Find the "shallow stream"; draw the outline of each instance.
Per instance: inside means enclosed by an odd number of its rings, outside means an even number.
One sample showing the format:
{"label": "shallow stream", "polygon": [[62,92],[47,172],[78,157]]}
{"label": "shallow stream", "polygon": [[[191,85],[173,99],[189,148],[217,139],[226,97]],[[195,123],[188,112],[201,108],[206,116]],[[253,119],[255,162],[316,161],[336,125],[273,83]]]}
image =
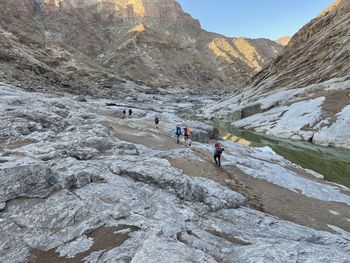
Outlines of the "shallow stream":
{"label": "shallow stream", "polygon": [[317,146],[309,142],[291,140],[278,138],[246,130],[237,129],[228,124],[215,122],[215,126],[220,129],[220,135],[223,139],[257,147],[269,146],[271,148],[277,153],[290,161],[303,167],[314,171],[324,176],[326,180],[341,184],[350,187],[350,150],[338,148],[326,147]]}

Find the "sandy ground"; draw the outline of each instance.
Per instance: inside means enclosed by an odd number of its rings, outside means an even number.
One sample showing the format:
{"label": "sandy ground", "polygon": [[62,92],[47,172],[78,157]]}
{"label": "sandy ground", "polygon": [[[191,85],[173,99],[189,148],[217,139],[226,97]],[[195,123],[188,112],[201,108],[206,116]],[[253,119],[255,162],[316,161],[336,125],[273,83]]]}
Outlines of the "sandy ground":
{"label": "sandy ground", "polygon": [[[174,159],[169,157],[165,158],[175,167],[182,170],[186,174],[192,176],[198,176],[210,179],[243,194],[247,200],[247,205],[250,207],[289,221],[316,229],[334,232],[328,225],[334,225],[350,232],[350,225],[347,219],[350,218],[350,208],[345,204],[333,202],[326,202],[307,197],[267,182],[256,179],[244,173],[236,167],[230,166],[216,167],[210,153],[196,147],[192,146],[193,151],[202,161],[184,158],[178,158]],[[141,144],[157,150],[169,150],[184,147],[182,144],[176,144],[175,139],[162,130],[158,131],[152,131],[152,124],[146,129],[142,131],[119,125],[112,121],[110,127],[115,135],[120,139],[134,143]],[[151,135],[156,133],[156,137]]]}

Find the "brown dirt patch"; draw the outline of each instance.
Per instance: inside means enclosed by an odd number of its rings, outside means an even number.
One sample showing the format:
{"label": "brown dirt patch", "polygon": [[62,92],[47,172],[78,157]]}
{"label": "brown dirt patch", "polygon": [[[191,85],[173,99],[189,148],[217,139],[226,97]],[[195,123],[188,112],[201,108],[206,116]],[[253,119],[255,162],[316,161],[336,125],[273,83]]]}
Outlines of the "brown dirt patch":
{"label": "brown dirt patch", "polygon": [[15,142],[11,143],[6,143],[5,140],[1,142],[0,140],[0,150],[8,149],[11,150],[17,149],[30,144],[35,143],[35,141],[24,139],[26,140],[19,140]]}
{"label": "brown dirt patch", "polygon": [[114,123],[110,122],[109,126],[113,133],[118,139],[126,141],[137,144],[141,144],[156,150],[161,150],[165,151],[175,149],[181,147],[174,142],[170,143],[169,138],[164,138],[164,133],[160,130],[154,130],[154,133],[151,135],[146,135],[141,136],[136,134],[141,132],[141,130],[134,129]]}
{"label": "brown dirt patch", "polygon": [[350,97],[348,96],[350,93],[350,89],[346,90],[340,91],[338,91],[331,94],[325,96],[326,99],[322,106],[322,113],[327,117],[331,118],[333,120],[331,121],[336,121],[336,114],[340,112],[344,107],[350,104]]}
{"label": "brown dirt patch", "polygon": [[94,243],[92,247],[87,251],[77,254],[75,258],[67,258],[59,257],[59,255],[54,249],[46,252],[35,249],[33,250],[29,259],[29,263],[77,263],[90,254],[95,251],[105,250],[109,250],[113,248],[117,247],[123,244],[129,237],[129,235],[125,233],[113,233],[121,230],[129,229],[132,233],[141,229],[135,226],[121,225],[116,227],[101,227],[93,231],[89,234],[87,236],[94,239]]}

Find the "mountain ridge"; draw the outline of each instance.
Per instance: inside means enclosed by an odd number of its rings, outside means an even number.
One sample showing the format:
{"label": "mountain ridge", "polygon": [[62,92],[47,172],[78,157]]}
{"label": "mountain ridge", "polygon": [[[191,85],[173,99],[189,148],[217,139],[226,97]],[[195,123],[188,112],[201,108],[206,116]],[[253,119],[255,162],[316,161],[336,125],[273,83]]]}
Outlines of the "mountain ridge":
{"label": "mountain ridge", "polygon": [[[317,17],[308,23],[295,34],[287,46],[279,56],[253,78],[254,87],[264,86],[274,89],[280,87],[284,87],[289,88],[297,86],[304,86],[323,82],[333,78],[348,76],[349,60],[349,45],[350,11],[350,1],[337,1],[322,13],[323,15]],[[315,69],[319,70],[315,75]],[[293,78],[287,77],[293,74]]]}
{"label": "mountain ridge", "polygon": [[[68,84],[72,86],[87,86],[91,83],[95,84],[99,78],[103,78],[98,72],[102,66],[103,74],[111,75],[115,78],[130,80],[150,86],[179,88],[200,89],[234,88],[246,85],[250,82],[250,78],[274,58],[284,48],[270,40],[254,40],[238,38],[228,38],[215,33],[211,33],[201,29],[199,21],[184,12],[179,4],[172,0],[93,0],[89,1],[67,0],[56,1],[52,0],[3,0],[2,5],[0,24],[5,31],[12,34],[18,38],[22,45],[27,45],[28,53],[40,53],[43,46],[60,46],[56,48],[68,50],[73,61],[85,57],[79,68],[65,65],[58,61],[56,67],[62,76],[69,82],[71,71],[75,71],[74,75],[83,75],[85,79],[82,84]],[[130,34],[130,30],[141,24],[146,28],[136,34]],[[42,53],[41,60],[45,65],[45,60],[54,60],[49,55],[46,59]],[[90,81],[91,65],[96,73]],[[84,64],[90,64],[86,69]]]}

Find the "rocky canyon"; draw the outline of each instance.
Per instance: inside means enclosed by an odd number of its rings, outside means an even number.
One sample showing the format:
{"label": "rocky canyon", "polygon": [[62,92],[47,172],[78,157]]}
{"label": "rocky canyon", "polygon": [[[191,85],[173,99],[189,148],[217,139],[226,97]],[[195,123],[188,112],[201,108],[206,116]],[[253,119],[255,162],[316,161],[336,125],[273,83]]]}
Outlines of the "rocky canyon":
{"label": "rocky canyon", "polygon": [[[202,30],[199,22],[183,11],[178,3],[172,0],[138,1],[107,0],[103,1],[56,1],[2,0],[1,5],[1,32],[2,58],[11,61],[11,68],[3,64],[3,78],[11,82],[23,82],[23,79],[17,80],[11,72],[16,72],[15,75],[34,74],[32,78],[43,86],[62,86],[62,82],[70,90],[74,91],[91,82],[99,87],[103,87],[116,80],[130,80],[156,87],[203,89],[223,87],[233,87],[249,83],[251,77],[280,53],[284,47],[275,42],[265,39],[229,38]],[[22,61],[19,66],[16,60]]]}
{"label": "rocky canyon", "polygon": [[[338,0],[302,28],[292,37],[282,37],[275,41],[263,38],[229,37],[202,29],[201,22],[185,12],[176,0],[0,0],[0,262],[8,263],[77,262],[160,263],[283,262],[348,263],[350,256],[350,76],[349,66],[350,36],[350,1]],[[174,130],[177,125],[191,129],[190,147],[181,135],[178,144]],[[221,168],[215,165],[213,155],[215,142],[220,143],[223,150]],[[161,121],[155,126],[155,117]]]}

